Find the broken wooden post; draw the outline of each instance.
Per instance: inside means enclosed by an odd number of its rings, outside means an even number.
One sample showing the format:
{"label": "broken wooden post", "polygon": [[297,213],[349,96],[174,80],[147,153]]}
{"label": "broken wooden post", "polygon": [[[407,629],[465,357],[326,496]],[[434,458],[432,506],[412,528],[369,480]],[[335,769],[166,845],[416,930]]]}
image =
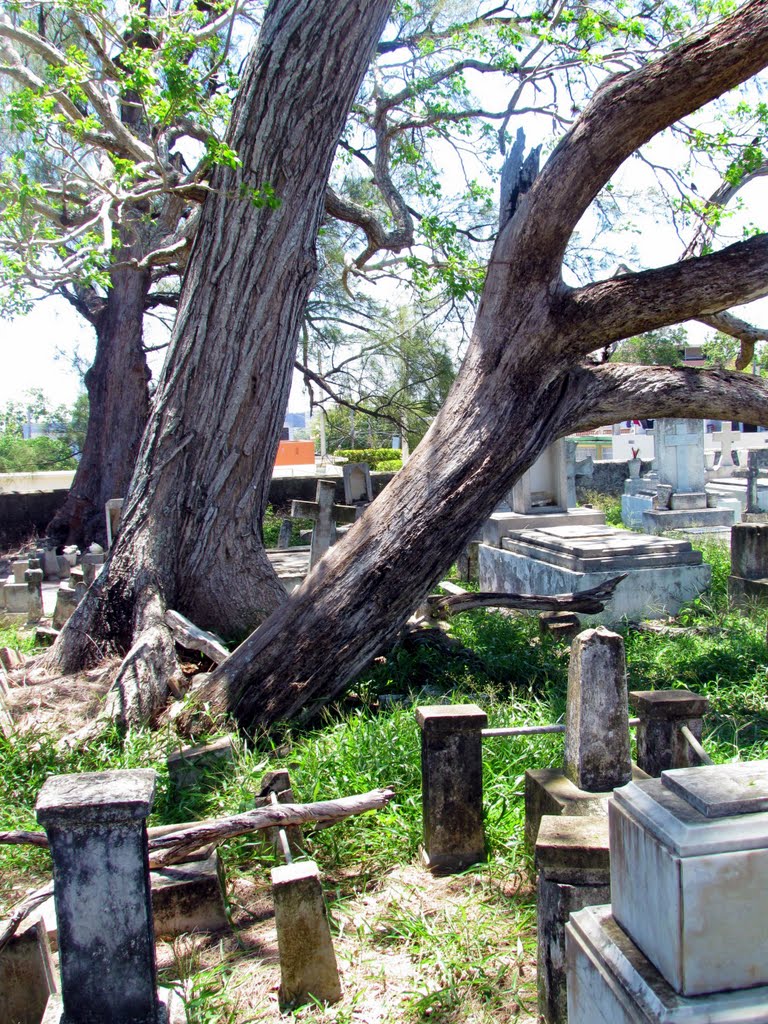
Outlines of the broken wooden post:
{"label": "broken wooden post", "polygon": [[482,729],[487,726],[487,715],[476,704],[462,705],[439,705],[416,708],[416,717],[421,730],[422,795],[423,807],[423,860],[433,873],[449,873],[456,872],[485,859],[486,854],[482,815]]}
{"label": "broken wooden post", "polygon": [[334,504],[336,482],[329,480],[318,480],[315,502],[293,500],[291,514],[293,518],[304,518],[313,520],[314,524],[312,535],[310,555],[310,571],[313,569],[335,540],[335,526],[340,523],[353,524],[357,517],[357,509],[351,506]]}
{"label": "broken wooden post", "polygon": [[44,1020],[52,1024],[60,1015],[61,1024],[92,1024],[96,1021],[108,1021],[112,1024],[160,1024],[171,1016],[167,1003],[171,993],[158,994],[157,984],[146,825],[155,792],[156,772],[144,769],[57,776],[46,780],[37,800],[37,818],[47,832],[53,863],[55,905],[58,928],[61,981],[61,1016],[57,1000],[52,1000]]}

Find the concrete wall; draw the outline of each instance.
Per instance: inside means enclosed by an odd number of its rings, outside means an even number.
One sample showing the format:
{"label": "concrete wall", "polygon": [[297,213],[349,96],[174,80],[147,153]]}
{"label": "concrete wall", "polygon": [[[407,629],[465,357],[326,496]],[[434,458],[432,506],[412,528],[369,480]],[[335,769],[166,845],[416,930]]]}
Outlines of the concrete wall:
{"label": "concrete wall", "polygon": [[[577,498],[580,503],[585,500],[586,491],[596,491],[602,494],[617,498],[623,493],[624,483],[629,474],[626,461],[620,460],[603,460],[594,462],[592,478],[576,476],[576,484]],[[642,461],[641,473],[645,474],[651,470],[652,461]]]}
{"label": "concrete wall", "polygon": [[75,470],[61,470],[59,471],[46,471],[19,473],[0,473],[0,494],[20,493],[49,492],[60,490],[67,490],[71,485]]}
{"label": "concrete wall", "polygon": [[[56,513],[63,505],[68,492],[60,487],[54,490],[29,493],[0,493],[0,547],[10,548],[21,543],[34,534],[43,535],[48,524]],[[314,501],[317,482],[316,477],[285,477],[273,479],[270,488],[269,501],[274,505],[285,506],[294,499]],[[379,494],[394,473],[371,473],[374,496]],[[341,504],[344,500],[343,478],[339,477],[336,481],[335,501]],[[56,476],[60,474],[27,474],[38,478],[38,486],[45,485],[45,481],[40,481],[39,477]]]}

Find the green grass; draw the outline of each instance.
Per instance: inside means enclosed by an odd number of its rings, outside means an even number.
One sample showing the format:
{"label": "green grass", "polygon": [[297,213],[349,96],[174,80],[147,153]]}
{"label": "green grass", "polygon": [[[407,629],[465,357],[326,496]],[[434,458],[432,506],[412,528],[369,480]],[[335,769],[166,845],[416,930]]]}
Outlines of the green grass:
{"label": "green grass", "polygon": [[[164,758],[179,743],[169,731],[112,733],[79,752],[59,750],[50,736],[0,741],[0,829],[36,828],[33,807],[42,783],[49,774],[149,766],[158,771],[158,789],[151,823],[169,823],[247,810],[266,770],[287,766],[299,801],[325,799],[392,785],[397,797],[384,811],[352,818],[327,830],[306,830],[306,853],[320,864],[331,917],[338,931],[351,927],[352,902],[377,888],[393,867],[416,864],[421,840],[420,739],[414,713],[416,705],[447,701],[480,703],[494,727],[564,720],[569,650],[567,643],[540,636],[536,615],[505,616],[483,611],[456,616],[451,631],[473,654],[468,661],[424,649],[394,650],[361,675],[348,698],[326,709],[321,722],[310,728],[289,727],[251,743],[237,741],[235,759],[206,773],[193,788],[177,791],[170,783]],[[535,907],[523,845],[525,770],[562,763],[562,735],[488,739],[484,746],[484,811],[490,861],[467,874],[465,887],[443,906],[426,910],[405,890],[364,923],[365,941],[373,951],[403,950],[414,964],[414,985],[400,1008],[398,1020],[460,1020],[467,999],[485,1007],[490,1022],[501,998],[525,1008],[533,997],[524,976],[523,961],[530,957],[535,934]],[[710,593],[690,603],[675,620],[689,630],[671,637],[625,630],[629,689],[687,688],[710,697],[710,709],[705,721],[704,745],[717,762],[768,757],[768,611],[756,607],[736,614],[727,607],[728,551],[710,543],[703,552],[713,571]],[[180,964],[171,972],[196,1021],[235,1021],[226,982],[233,963],[228,960],[218,969]],[[0,900],[10,902],[49,871],[47,853],[26,847],[0,846]],[[229,878],[265,878],[276,857],[261,837],[250,835],[226,843],[221,850]],[[29,646],[23,634],[3,631],[0,644]]]}

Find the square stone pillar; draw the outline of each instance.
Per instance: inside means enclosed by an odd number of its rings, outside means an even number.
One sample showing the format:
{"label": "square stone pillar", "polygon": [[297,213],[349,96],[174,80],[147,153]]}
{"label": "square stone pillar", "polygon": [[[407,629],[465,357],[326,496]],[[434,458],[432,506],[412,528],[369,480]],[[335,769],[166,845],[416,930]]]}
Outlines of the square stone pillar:
{"label": "square stone pillar", "polygon": [[697,695],[686,690],[660,690],[656,691],[632,691],[629,695],[630,705],[640,720],[636,730],[637,765],[650,776],[659,778],[663,771],[676,768],[693,767],[699,765],[699,759],[681,732],[681,726],[686,725],[700,742],[702,737],[702,718],[710,704],[707,697]]}
{"label": "square stone pillar", "polygon": [[438,873],[456,872],[485,859],[486,853],[482,816],[482,729],[487,726],[487,714],[475,705],[440,705],[416,708],[416,718],[421,729],[422,791],[423,808],[424,860],[431,871]]}
{"label": "square stone pillar", "polygon": [[317,866],[313,861],[282,866],[272,869],[271,874],[281,973],[280,1003],[293,1005],[308,1001],[310,997],[327,1002],[336,1002],[341,996],[341,986]]}
{"label": "square stone pillar", "polygon": [[165,1019],[158,1000],[147,839],[145,822],[154,798],[156,774],[153,770],[129,770],[50,777],[41,788],[37,803],[37,819],[47,832],[53,861],[54,891],[59,943],[63,1013],[60,1024],[160,1024]]}
{"label": "square stone pillar", "polygon": [[624,643],[620,636],[601,626],[581,632],[572,643],[568,682],[564,762],[565,775],[580,789],[590,792],[607,792],[625,784],[632,779]]}
{"label": "square stone pillar", "polygon": [[565,927],[571,913],[587,907],[606,904],[610,899],[609,829],[607,816],[544,816],[541,820],[535,851],[535,862],[538,876],[537,895],[538,962],[537,967],[539,1013],[547,1024],[567,1024],[567,1006]]}

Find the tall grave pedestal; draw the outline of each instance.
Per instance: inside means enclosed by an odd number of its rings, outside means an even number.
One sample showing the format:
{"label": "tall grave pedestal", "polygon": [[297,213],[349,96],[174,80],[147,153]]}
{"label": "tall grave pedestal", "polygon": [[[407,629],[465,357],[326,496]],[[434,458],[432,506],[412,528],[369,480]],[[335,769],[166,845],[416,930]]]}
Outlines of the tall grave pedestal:
{"label": "tall grave pedestal", "polygon": [[573,915],[567,928],[568,1023],[658,1024],[756,1024],[768,1022],[768,930],[765,925],[768,908],[768,761],[668,770],[660,778],[628,785],[615,793],[609,812],[612,905],[588,908]]}
{"label": "tall grave pedestal", "polygon": [[657,535],[668,531],[723,532],[734,523],[733,509],[707,508],[704,451],[703,420],[687,419],[656,419],[654,428],[655,467],[660,481],[658,508],[642,512],[642,527],[645,532]]}

